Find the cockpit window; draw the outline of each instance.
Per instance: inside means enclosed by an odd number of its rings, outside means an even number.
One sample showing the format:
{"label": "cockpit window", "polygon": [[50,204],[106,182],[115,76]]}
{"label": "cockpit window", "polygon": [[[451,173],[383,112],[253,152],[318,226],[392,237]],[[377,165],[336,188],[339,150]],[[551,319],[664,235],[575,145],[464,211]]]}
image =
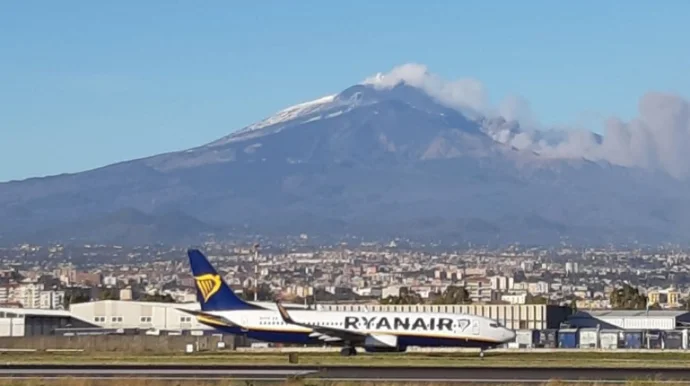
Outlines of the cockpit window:
{"label": "cockpit window", "polygon": [[492,328],[497,328],[499,327],[497,323],[490,323],[489,327],[490,326]]}

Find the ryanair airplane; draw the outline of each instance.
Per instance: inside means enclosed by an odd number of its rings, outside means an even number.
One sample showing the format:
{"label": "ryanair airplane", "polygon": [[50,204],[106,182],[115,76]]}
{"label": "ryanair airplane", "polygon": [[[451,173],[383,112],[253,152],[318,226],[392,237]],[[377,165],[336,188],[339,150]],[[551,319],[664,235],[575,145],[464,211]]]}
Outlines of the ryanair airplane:
{"label": "ryanair airplane", "polygon": [[513,341],[516,335],[513,331],[502,326],[492,319],[467,314],[394,312],[358,312],[302,310],[288,310],[279,303],[274,309],[243,301],[228,286],[200,250],[190,249],[188,255],[197,286],[197,296],[202,311],[178,310],[196,316],[199,322],[226,333],[245,336],[260,341],[277,343],[334,345],[342,347],[341,356],[357,355],[356,347],[361,347],[368,352],[405,352],[408,346],[435,347],[470,347],[486,349]]}

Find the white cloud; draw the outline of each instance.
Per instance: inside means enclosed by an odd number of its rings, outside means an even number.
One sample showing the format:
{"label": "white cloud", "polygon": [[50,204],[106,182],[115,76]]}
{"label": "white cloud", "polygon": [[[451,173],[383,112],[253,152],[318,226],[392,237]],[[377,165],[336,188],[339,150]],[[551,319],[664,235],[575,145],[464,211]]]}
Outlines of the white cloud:
{"label": "white cloud", "polygon": [[[381,87],[392,87],[402,82],[421,89],[444,105],[466,112],[474,112],[490,118],[503,117],[507,122],[492,124],[486,130],[494,139],[520,149],[533,150],[547,157],[566,158],[584,158],[592,160],[605,160],[617,165],[662,170],[677,178],[690,178],[690,102],[678,95],[655,92],[650,92],[642,96],[639,103],[638,116],[628,122],[613,117],[605,122],[605,132],[602,139],[587,129],[545,130],[533,112],[528,101],[521,96],[510,96],[496,107],[489,105],[487,90],[479,80],[468,78],[450,81],[429,72],[426,66],[412,63],[396,67],[386,74],[378,74],[367,79],[363,83]],[[509,121],[517,121],[521,124],[518,131]]]}
{"label": "white cloud", "polygon": [[470,109],[475,112],[486,113],[489,107],[488,98],[484,85],[478,80],[467,78],[450,81],[445,80],[434,74],[429,73],[425,65],[411,63],[396,67],[386,74],[379,73],[367,79],[362,83],[382,88],[392,87],[402,82],[421,89],[447,106],[462,110]]}

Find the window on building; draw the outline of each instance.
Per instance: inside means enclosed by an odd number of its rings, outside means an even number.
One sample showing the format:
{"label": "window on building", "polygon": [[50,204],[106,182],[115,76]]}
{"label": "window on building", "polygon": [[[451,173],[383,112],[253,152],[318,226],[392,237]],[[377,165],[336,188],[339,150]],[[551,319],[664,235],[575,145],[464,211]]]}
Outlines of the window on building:
{"label": "window on building", "polygon": [[105,323],[106,319],[104,316],[96,316],[94,319],[95,323]]}
{"label": "window on building", "polygon": [[123,319],[123,317],[119,316],[115,316],[111,318],[111,322],[114,323],[122,323]]}
{"label": "window on building", "polygon": [[152,321],[152,317],[148,316],[144,316],[140,317],[140,322],[143,323],[151,323]]}
{"label": "window on building", "polygon": [[180,318],[180,322],[183,323],[191,323],[192,319],[191,316],[183,316],[181,317]]}

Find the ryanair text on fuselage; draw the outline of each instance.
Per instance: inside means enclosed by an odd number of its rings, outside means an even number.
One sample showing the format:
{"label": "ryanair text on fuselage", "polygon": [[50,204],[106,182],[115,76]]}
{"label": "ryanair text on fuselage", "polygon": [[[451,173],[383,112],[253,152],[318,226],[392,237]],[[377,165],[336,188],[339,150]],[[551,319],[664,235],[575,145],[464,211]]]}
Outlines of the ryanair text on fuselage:
{"label": "ryanair text on fuselage", "polygon": [[453,319],[442,317],[437,318],[411,317],[366,316],[346,316],[344,319],[344,327],[347,329],[364,329],[369,330],[373,329],[380,330],[392,330],[415,331],[423,330],[426,331],[447,331],[452,332],[454,328],[460,331],[464,331],[470,324],[469,319],[457,319],[455,325]]}

